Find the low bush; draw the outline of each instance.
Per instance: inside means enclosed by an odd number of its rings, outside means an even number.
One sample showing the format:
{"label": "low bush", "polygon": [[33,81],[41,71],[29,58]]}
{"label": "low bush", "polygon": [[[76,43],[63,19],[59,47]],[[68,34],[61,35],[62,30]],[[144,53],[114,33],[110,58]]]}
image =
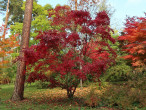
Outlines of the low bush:
{"label": "low bush", "polygon": [[139,68],[133,71],[133,73],[131,75],[131,79],[128,80],[127,85],[129,85],[129,87],[134,88],[141,89],[142,90],[146,90],[146,67],[142,67],[144,68]]}
{"label": "low bush", "polygon": [[131,66],[127,65],[125,61],[122,59],[117,59],[117,63],[109,68],[103,76],[104,80],[110,82],[115,82],[124,81],[128,81],[129,77],[130,79],[130,75],[132,71],[132,70]]}
{"label": "low bush", "polygon": [[122,86],[112,85],[111,87],[107,88],[107,90],[100,96],[102,105],[106,106],[113,107],[120,109],[130,109],[128,108],[132,109],[139,108],[144,108],[146,104],[145,101],[146,103],[146,96],[145,92],[139,89],[133,88],[129,88],[127,85],[126,87]]}
{"label": "low bush", "polygon": [[98,94],[96,93],[96,89],[92,87],[91,88],[88,94],[85,99],[85,103],[84,101],[86,107],[87,106],[94,108],[92,107],[97,107],[99,103],[100,100]]}
{"label": "low bush", "polygon": [[11,81],[10,77],[6,74],[8,73],[4,73],[0,74],[0,84],[9,84]]}
{"label": "low bush", "polygon": [[0,73],[0,84],[7,84],[15,82],[16,75],[17,71],[17,65],[15,64],[11,65],[12,66],[8,65],[7,66],[9,67],[1,69],[2,73],[1,75]]}
{"label": "low bush", "polygon": [[48,88],[49,82],[44,81],[46,82],[40,81],[36,81],[35,84],[38,89],[44,89]]}

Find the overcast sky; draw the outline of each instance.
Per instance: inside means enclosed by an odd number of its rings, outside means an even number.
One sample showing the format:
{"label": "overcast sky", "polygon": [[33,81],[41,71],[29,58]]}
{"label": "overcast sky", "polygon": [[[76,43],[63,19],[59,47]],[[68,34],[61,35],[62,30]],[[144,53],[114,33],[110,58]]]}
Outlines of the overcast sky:
{"label": "overcast sky", "polygon": [[[144,12],[146,12],[146,0],[108,0],[108,3],[112,5],[110,6],[114,7],[112,8],[115,9],[115,13],[113,15],[111,19],[112,28],[122,29],[124,27],[123,23],[124,24],[126,17],[126,15],[131,16],[129,17],[136,16],[144,16]],[[68,3],[67,1],[69,0],[38,0],[38,4],[44,5],[48,3],[49,4],[50,4],[54,7],[57,5],[55,4],[59,4],[63,5]],[[2,21],[3,16],[1,14],[0,16],[0,26],[3,22]]]}

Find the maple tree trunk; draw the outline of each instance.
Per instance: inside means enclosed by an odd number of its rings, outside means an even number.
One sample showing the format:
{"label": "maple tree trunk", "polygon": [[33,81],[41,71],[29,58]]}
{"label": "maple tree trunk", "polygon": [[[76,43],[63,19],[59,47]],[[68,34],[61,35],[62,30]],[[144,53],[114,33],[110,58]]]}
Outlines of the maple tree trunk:
{"label": "maple tree trunk", "polygon": [[[81,78],[80,80],[80,88],[82,91],[83,87],[83,83]],[[80,71],[82,69],[82,65],[80,63]]]}
{"label": "maple tree trunk", "polygon": [[72,100],[75,92],[76,90],[77,85],[76,85],[73,90],[72,90],[68,88],[67,89],[67,95],[70,100]]}
{"label": "maple tree trunk", "polygon": [[81,86],[80,88],[82,91],[83,87],[82,78],[81,80],[80,78],[80,86]]}
{"label": "maple tree trunk", "polygon": [[[80,89],[84,88],[83,87],[82,84],[83,86],[82,81],[82,79],[80,79],[80,84],[81,88]],[[77,5],[77,0],[75,0],[75,9],[76,11],[78,6]],[[82,68],[80,64],[80,70]]]}
{"label": "maple tree trunk", "polygon": [[73,99],[73,95],[74,95],[71,90],[67,90],[67,95],[69,99]]}
{"label": "maple tree trunk", "polygon": [[[33,4],[33,0],[26,0],[25,9],[24,19],[23,24],[22,36],[20,48],[20,54],[19,56],[23,58],[24,54],[23,49],[29,46],[29,42],[30,30],[31,25],[32,13]],[[24,89],[25,77],[25,73],[26,65],[24,61],[23,60],[19,60],[18,62],[17,69],[16,79],[15,86],[13,94],[11,98],[12,101],[19,101],[24,99],[23,94],[24,96]]]}

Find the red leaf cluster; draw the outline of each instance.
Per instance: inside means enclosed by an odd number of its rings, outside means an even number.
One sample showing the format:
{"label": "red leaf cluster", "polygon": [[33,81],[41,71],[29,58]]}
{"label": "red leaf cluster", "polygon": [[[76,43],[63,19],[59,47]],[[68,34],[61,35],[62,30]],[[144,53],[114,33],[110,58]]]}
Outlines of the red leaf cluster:
{"label": "red leaf cluster", "polygon": [[48,81],[47,75],[46,77],[44,74],[37,74],[33,72],[31,73],[30,73],[28,78],[27,81],[27,82],[32,83],[30,82],[35,82],[36,80],[47,81]]}

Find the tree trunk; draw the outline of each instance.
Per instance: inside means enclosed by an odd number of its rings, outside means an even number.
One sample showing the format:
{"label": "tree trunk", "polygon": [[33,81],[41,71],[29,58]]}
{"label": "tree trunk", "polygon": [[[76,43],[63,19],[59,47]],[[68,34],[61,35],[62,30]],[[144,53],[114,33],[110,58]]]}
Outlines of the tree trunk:
{"label": "tree trunk", "polygon": [[[75,10],[77,10],[78,4],[77,5],[77,0],[75,0]],[[82,81],[82,79],[80,79],[80,84],[81,88],[80,89],[84,88],[83,87],[82,84],[83,86]],[[80,64],[80,70],[82,68]]]}
{"label": "tree trunk", "polygon": [[[23,59],[24,55],[23,49],[28,47],[29,45],[30,28],[31,26],[32,12],[33,4],[33,0],[26,0],[25,11],[23,25],[22,36],[20,48],[20,57],[22,57]],[[16,79],[15,86],[13,94],[11,98],[12,101],[19,101],[24,99],[23,94],[24,96],[24,90],[25,76],[25,72],[26,66],[25,61],[21,60],[18,61],[17,70]]]}
{"label": "tree trunk", "polygon": [[[6,15],[5,22],[3,36],[2,34],[3,40],[5,40],[6,30],[7,30],[7,26],[9,15],[9,0],[8,1],[7,6]],[[2,58],[2,65],[4,68],[4,55]]]}
{"label": "tree trunk", "polygon": [[80,80],[80,88],[82,91],[83,87],[83,83],[81,78]]}
{"label": "tree trunk", "polygon": [[67,91],[67,95],[70,100],[72,100],[75,92],[76,90],[77,85],[75,85],[74,89],[72,88],[74,90],[72,90],[68,88],[66,89]]}
{"label": "tree trunk", "polygon": [[73,98],[73,94],[74,95],[71,90],[67,90],[67,95],[70,100],[74,99]]}
{"label": "tree trunk", "polygon": [[77,10],[77,0],[75,0],[75,10]]}
{"label": "tree trunk", "polygon": [[9,15],[9,0],[8,0],[6,13],[5,25],[4,28],[3,38],[5,39],[5,36],[7,28],[8,21]]}

